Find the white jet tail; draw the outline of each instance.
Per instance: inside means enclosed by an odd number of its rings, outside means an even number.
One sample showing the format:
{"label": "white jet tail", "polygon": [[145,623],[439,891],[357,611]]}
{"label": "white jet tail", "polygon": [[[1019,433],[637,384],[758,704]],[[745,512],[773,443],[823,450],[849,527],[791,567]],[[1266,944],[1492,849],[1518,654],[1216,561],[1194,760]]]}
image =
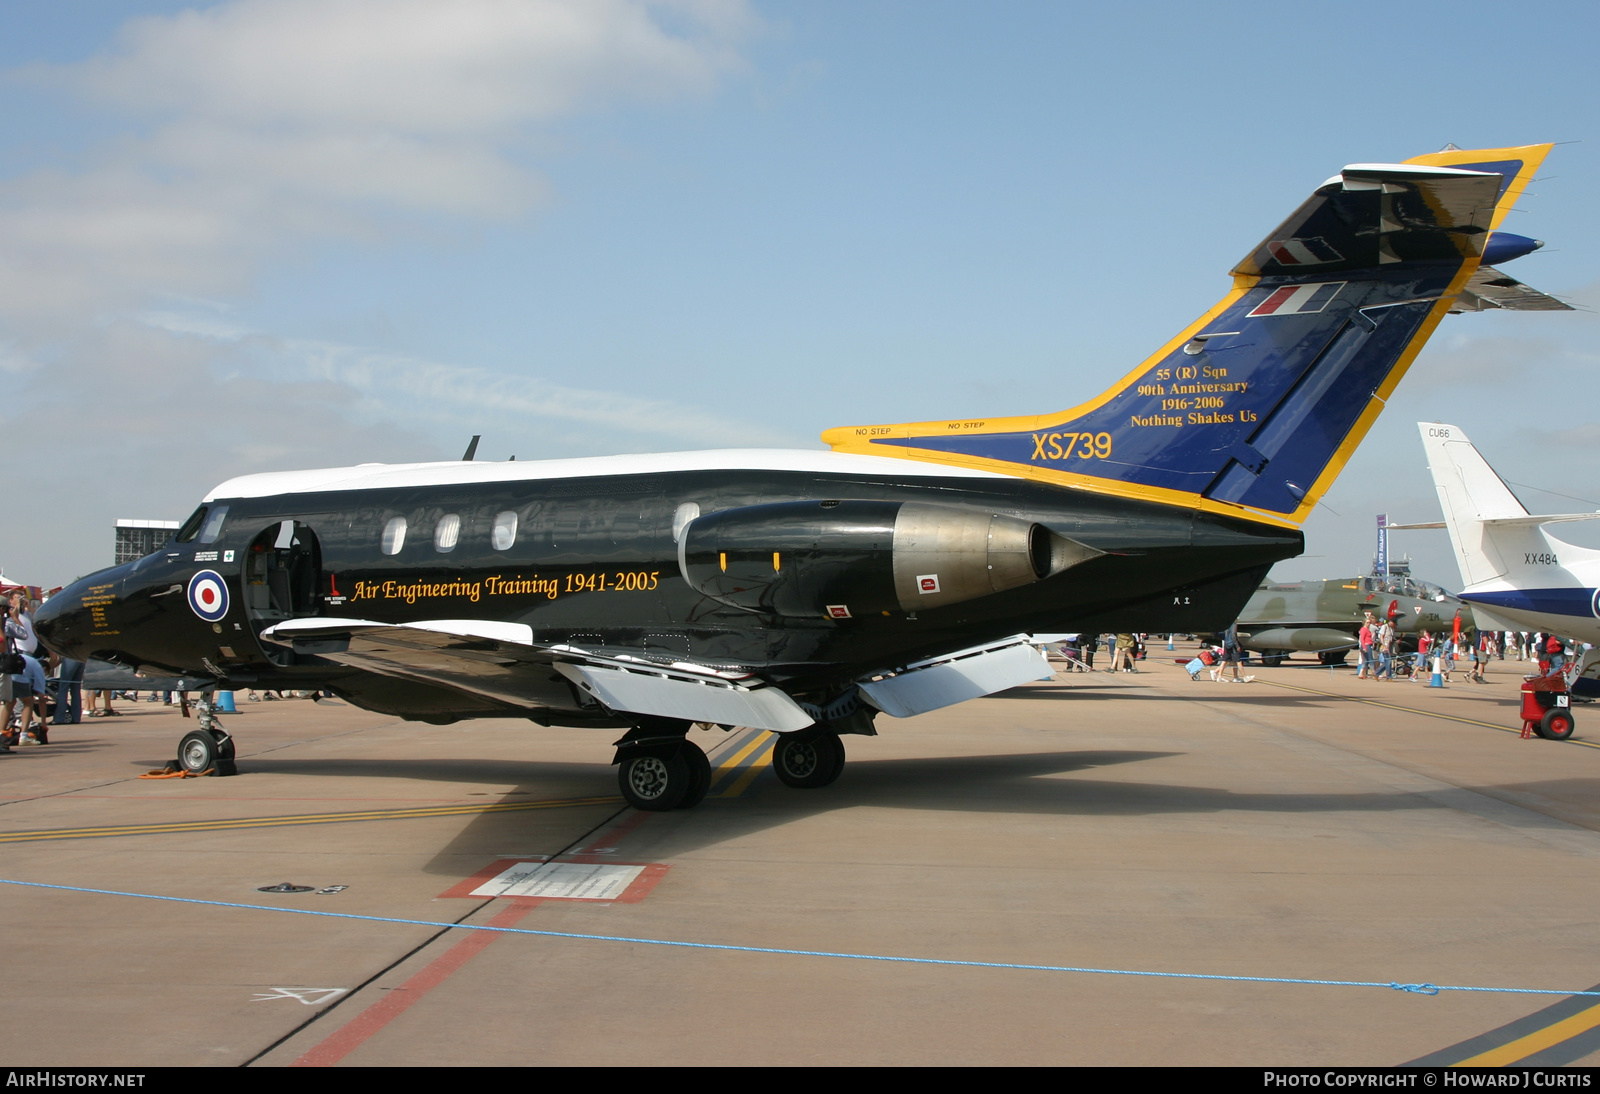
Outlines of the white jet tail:
{"label": "white jet tail", "polygon": [[1418,423],[1465,591],[1492,583],[1497,587],[1525,589],[1581,588],[1588,584],[1573,569],[1587,572],[1600,557],[1600,552],[1561,541],[1542,528],[1546,524],[1596,519],[1600,513],[1531,516],[1504,481],[1483,458],[1459,427],[1435,423]]}

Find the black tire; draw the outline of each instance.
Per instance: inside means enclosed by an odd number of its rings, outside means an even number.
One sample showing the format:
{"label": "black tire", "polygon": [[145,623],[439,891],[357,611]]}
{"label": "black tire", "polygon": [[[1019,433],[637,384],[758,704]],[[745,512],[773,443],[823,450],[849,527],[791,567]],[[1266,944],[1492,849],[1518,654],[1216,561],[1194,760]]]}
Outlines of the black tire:
{"label": "black tire", "polygon": [[690,809],[700,804],[708,792],[712,779],[711,767],[705,752],[695,743],[685,739],[680,754],[688,767],[691,780],[690,787],[683,800],[677,805],[677,809]]}
{"label": "black tire", "polygon": [[845,749],[837,734],[825,731],[781,734],[773,750],[772,765],[777,778],[787,786],[804,789],[819,788],[833,783],[842,772],[845,761]]}
{"label": "black tire", "polygon": [[1318,657],[1320,663],[1324,665],[1340,665],[1345,663],[1348,655],[1348,650],[1339,650],[1335,651],[1325,651],[1319,652]]}
{"label": "black tire", "polygon": [[198,775],[206,771],[215,769],[222,757],[222,748],[210,732],[203,730],[194,730],[184,735],[179,744],[177,762],[182,770]]}
{"label": "black tire", "polygon": [[688,795],[693,782],[689,765],[680,753],[675,752],[667,756],[638,754],[628,757],[619,763],[619,785],[624,798],[630,806],[643,811],[664,812],[674,810]]}
{"label": "black tire", "polygon": [[1555,708],[1546,712],[1538,727],[1539,735],[1550,740],[1567,740],[1572,736],[1575,728],[1574,720],[1569,710],[1564,708]]}
{"label": "black tire", "polygon": [[1263,654],[1261,658],[1262,666],[1274,668],[1281,666],[1285,659],[1285,655],[1279,654]]}

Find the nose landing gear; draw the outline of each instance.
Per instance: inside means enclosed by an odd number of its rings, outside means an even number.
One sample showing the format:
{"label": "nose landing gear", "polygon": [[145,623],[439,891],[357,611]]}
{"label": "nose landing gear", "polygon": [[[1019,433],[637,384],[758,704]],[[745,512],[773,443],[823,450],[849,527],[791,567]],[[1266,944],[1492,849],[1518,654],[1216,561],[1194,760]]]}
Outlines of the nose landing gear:
{"label": "nose landing gear", "polygon": [[199,775],[209,771],[218,776],[231,776],[237,774],[234,742],[214,714],[209,700],[203,698],[197,705],[199,727],[184,735],[179,744],[176,769]]}

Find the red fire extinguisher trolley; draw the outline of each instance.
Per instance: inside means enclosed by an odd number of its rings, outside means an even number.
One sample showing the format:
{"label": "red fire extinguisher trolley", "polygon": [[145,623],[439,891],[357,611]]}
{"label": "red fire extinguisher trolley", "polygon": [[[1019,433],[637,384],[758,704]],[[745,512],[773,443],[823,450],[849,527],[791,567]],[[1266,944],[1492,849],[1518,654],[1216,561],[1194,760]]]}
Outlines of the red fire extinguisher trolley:
{"label": "red fire extinguisher trolley", "polygon": [[1558,674],[1528,678],[1522,685],[1522,737],[1528,740],[1534,733],[1549,740],[1566,740],[1572,736],[1574,728],[1569,687],[1564,674]]}

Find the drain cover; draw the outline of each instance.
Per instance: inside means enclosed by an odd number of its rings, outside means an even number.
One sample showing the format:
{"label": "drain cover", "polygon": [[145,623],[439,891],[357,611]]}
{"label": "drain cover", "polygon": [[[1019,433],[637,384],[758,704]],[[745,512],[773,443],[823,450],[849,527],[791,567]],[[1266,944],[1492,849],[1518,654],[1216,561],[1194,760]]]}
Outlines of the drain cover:
{"label": "drain cover", "polygon": [[296,885],[286,881],[276,885],[260,887],[256,890],[265,893],[303,893],[312,891],[313,886]]}

